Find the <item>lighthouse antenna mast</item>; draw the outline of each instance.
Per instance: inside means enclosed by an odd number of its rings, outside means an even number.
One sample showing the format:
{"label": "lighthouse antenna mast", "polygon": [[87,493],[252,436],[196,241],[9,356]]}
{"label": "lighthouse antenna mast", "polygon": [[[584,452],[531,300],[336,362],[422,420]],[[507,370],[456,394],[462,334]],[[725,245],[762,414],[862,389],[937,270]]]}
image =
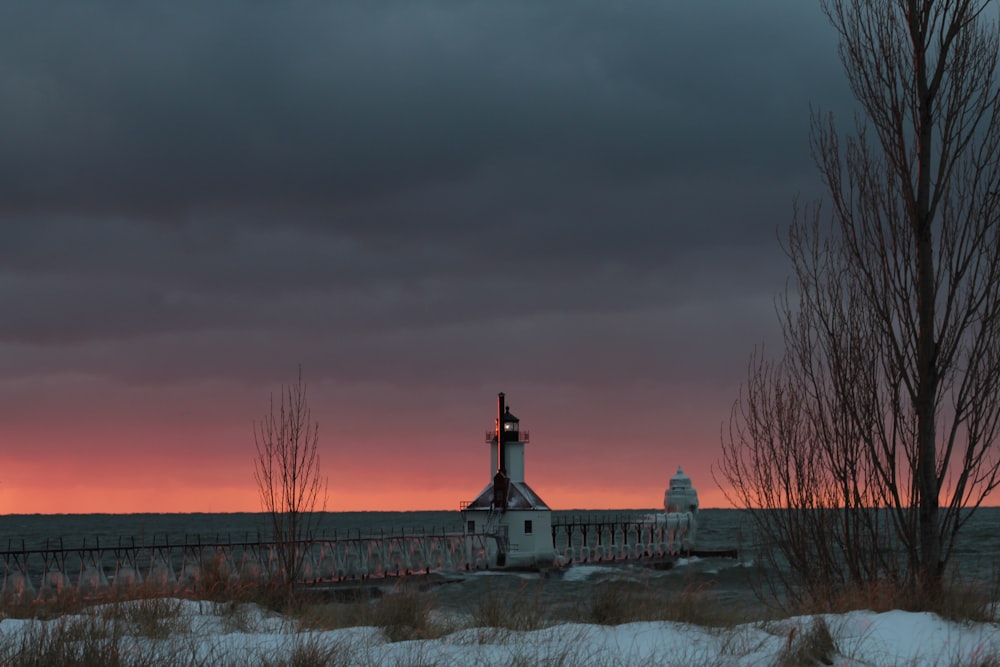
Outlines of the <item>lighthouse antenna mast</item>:
{"label": "lighthouse antenna mast", "polygon": [[496,422],[496,433],[498,452],[498,468],[497,472],[501,472],[507,475],[506,466],[506,460],[505,449],[503,445],[503,419],[505,408],[505,394],[501,391],[498,395],[498,410]]}

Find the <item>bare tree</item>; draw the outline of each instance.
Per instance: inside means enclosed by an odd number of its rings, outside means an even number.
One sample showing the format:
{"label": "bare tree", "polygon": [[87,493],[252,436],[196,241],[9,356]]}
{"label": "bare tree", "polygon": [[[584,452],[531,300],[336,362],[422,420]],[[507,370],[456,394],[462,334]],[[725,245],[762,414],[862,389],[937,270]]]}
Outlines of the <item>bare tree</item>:
{"label": "bare tree", "polygon": [[318,424],[312,420],[300,367],[296,384],[282,387],[277,407],[271,395],[268,412],[261,422],[254,422],[254,438],[256,449],[254,473],[263,510],[269,516],[282,582],[290,586],[301,576],[308,544],[317,526],[316,510],[325,510],[327,494],[327,479],[321,475],[318,445]]}
{"label": "bare tree", "polygon": [[[1000,458],[996,449],[1000,406],[1000,102],[997,85],[998,39],[996,22],[985,17],[992,0],[821,0],[821,7],[840,36],[840,56],[860,108],[853,136],[840,137],[831,118],[813,118],[813,151],[829,194],[829,214],[818,204],[797,211],[785,247],[794,268],[794,280],[779,307],[786,351],[779,363],[755,357],[723,441],[720,483],[730,487],[734,504],[783,510],[756,514],[763,537],[776,545],[800,583],[814,584],[818,567],[836,567],[821,586],[866,585],[889,577],[936,590],[962,525],[1000,481]],[[810,549],[823,551],[818,566],[800,561]],[[817,544],[788,549],[811,532]]]}

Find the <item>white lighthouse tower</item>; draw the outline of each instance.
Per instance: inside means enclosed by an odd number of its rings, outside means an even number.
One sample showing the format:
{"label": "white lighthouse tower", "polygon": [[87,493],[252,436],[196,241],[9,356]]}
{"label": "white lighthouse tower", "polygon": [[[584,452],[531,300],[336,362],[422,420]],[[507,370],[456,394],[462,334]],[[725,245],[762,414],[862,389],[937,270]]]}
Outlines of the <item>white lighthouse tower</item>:
{"label": "white lighthouse tower", "polygon": [[487,534],[495,537],[495,551],[487,555],[490,565],[500,567],[542,567],[551,565],[555,559],[551,525],[551,510],[539,496],[525,483],[525,446],[529,441],[529,432],[521,430],[519,421],[505,404],[505,394],[499,393],[496,419],[494,429],[486,433],[486,443],[490,445],[490,471],[491,481],[473,501],[463,506],[462,513],[467,534]]}

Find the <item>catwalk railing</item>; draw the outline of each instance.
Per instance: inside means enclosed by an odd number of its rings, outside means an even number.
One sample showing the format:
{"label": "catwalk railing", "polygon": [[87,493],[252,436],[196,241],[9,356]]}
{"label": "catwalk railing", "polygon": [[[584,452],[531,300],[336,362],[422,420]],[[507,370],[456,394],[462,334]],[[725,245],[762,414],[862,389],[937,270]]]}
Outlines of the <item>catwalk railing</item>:
{"label": "catwalk railing", "polygon": [[658,517],[638,518],[633,516],[583,517],[561,517],[552,523],[552,539],[556,551],[566,563],[667,557],[689,552],[695,536],[695,522],[691,514],[672,514]]}
{"label": "catwalk railing", "polygon": [[[206,580],[259,582],[281,575],[278,553],[286,544],[260,539],[209,539],[198,537],[176,542],[137,543],[134,539],[121,538],[111,543],[96,541],[67,547],[62,540],[51,541],[41,548],[24,548],[9,544],[0,554],[4,569],[1,593],[4,597],[42,597],[73,588],[84,594],[143,585],[171,590],[193,589]],[[333,582],[439,571],[455,571],[488,567],[490,554],[496,552],[496,536],[478,533],[472,534],[441,532],[382,532],[377,533],[324,536],[294,543],[303,555],[302,582]]]}
{"label": "catwalk railing", "polygon": [[[45,597],[69,589],[88,594],[143,585],[173,591],[192,590],[207,582],[259,582],[281,576],[279,551],[288,545],[247,535],[241,539],[199,536],[178,541],[163,540],[144,543],[132,538],[87,542],[68,547],[63,540],[51,540],[40,546],[9,545],[0,554],[4,570],[0,595],[9,598]],[[325,535],[294,543],[303,555],[302,582],[334,582],[424,573],[493,568],[508,545],[502,530],[473,533],[409,530]],[[624,517],[592,518],[561,518],[552,523],[553,566],[583,562],[671,557],[688,552],[695,533],[691,515],[668,515],[665,519]]]}

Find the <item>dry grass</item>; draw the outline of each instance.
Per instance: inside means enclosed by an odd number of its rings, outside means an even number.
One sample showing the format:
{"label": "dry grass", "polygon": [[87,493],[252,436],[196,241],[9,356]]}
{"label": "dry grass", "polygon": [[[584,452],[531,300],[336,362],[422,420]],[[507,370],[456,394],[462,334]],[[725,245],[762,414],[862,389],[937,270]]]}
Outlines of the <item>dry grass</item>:
{"label": "dry grass", "polygon": [[[205,589],[215,599],[223,589],[234,593],[231,600],[211,606],[228,632],[259,633],[262,609],[276,610],[289,619],[287,641],[266,653],[236,657],[216,653],[198,654],[192,647],[197,640],[181,599],[157,596],[156,588],[111,589],[103,599],[86,598],[71,589],[30,602],[9,600],[0,609],[5,618],[32,619],[22,632],[9,632],[0,637],[0,664],[42,667],[58,665],[234,665],[267,664],[295,666],[363,664],[372,647],[323,637],[323,631],[347,628],[380,628],[376,643],[441,638],[461,630],[474,630],[464,636],[471,644],[516,643],[522,641],[519,633],[549,629],[565,620],[606,626],[641,621],[673,621],[712,629],[712,636],[729,647],[720,658],[738,656],[754,648],[740,643],[750,620],[744,611],[723,599],[710,585],[692,583],[678,589],[678,581],[654,576],[648,581],[608,581],[592,584],[589,594],[568,618],[543,597],[544,582],[525,582],[514,590],[498,586],[475,598],[459,621],[437,609],[437,595],[403,579],[391,592],[372,597],[373,588],[358,588],[356,597],[333,602],[282,587],[237,585],[226,590],[218,579]],[[936,596],[915,596],[890,586],[831,597],[795,613],[818,618],[779,635],[786,644],[778,662],[783,667],[822,664],[839,653],[833,634],[820,614],[841,613],[855,609],[933,611],[946,618],[961,621],[994,621],[994,588],[952,584]],[[555,646],[542,663],[616,665],[614,657],[583,654],[579,646]],[[988,654],[973,662],[954,660],[953,667],[1000,667],[1000,656]],[[539,655],[526,650],[523,656],[515,652],[510,664],[534,664]],[[416,652],[410,664],[423,664]],[[200,597],[192,589],[187,597]]]}
{"label": "dry grass", "polygon": [[279,654],[259,656],[261,663],[273,667],[346,667],[357,664],[359,651],[355,647],[322,641],[314,635],[304,635],[296,638],[292,646]]}
{"label": "dry grass", "polygon": [[90,614],[82,616],[73,616],[46,622],[34,621],[22,632],[15,636],[5,635],[0,645],[0,663],[12,667],[115,667],[128,665],[138,667],[166,664],[164,655],[156,655],[153,651],[127,639],[124,626],[120,623],[104,618],[99,614]]}
{"label": "dry grass", "polygon": [[1000,655],[986,655],[982,656],[976,656],[969,660],[957,659],[949,663],[948,667],[1000,667]]}
{"label": "dry grass", "polygon": [[431,613],[433,606],[433,598],[423,594],[414,586],[403,584],[391,593],[375,601],[373,612],[373,625],[382,629],[388,641],[392,642],[439,637],[445,632],[432,622]]}
{"label": "dry grass", "polygon": [[989,585],[968,583],[955,579],[933,592],[915,589],[903,583],[888,581],[862,589],[852,589],[832,591],[806,600],[786,612],[791,615],[839,614],[854,610],[865,609],[876,612],[895,610],[932,612],[948,620],[975,622],[994,622],[997,618],[997,605],[1000,598],[1000,583],[996,580]]}
{"label": "dry grass", "polygon": [[380,628],[389,642],[441,637],[457,629],[434,619],[435,601],[433,595],[422,591],[417,586],[403,580],[390,593],[374,598],[360,593],[355,599],[336,602],[310,603],[304,600],[290,612],[299,622],[300,627],[307,630],[330,630],[351,627],[368,626]]}
{"label": "dry grass", "polygon": [[541,599],[541,587],[524,584],[514,592],[492,588],[483,595],[479,596],[469,610],[473,627],[491,628],[515,631],[527,631],[536,630],[550,625],[552,621]]}
{"label": "dry grass", "polygon": [[809,626],[801,631],[795,629],[789,634],[787,643],[778,660],[778,667],[812,667],[816,665],[831,665],[838,649],[829,627],[823,617],[819,616],[814,618]]}
{"label": "dry grass", "polygon": [[657,589],[646,582],[604,582],[596,585],[588,604],[581,608],[575,620],[582,622],[611,625],[642,621],[669,621],[709,627],[729,627],[752,620],[742,611],[715,595],[711,587],[704,584],[692,584],[679,591]]}
{"label": "dry grass", "polygon": [[164,639],[178,633],[186,632],[189,628],[185,624],[181,616],[181,601],[175,598],[149,597],[123,601],[98,607],[100,615],[115,627],[124,627],[127,634],[154,639]]}
{"label": "dry grass", "polygon": [[373,607],[371,603],[361,600],[350,602],[338,602],[309,604],[301,606],[294,615],[303,630],[331,630],[354,627],[374,625]]}
{"label": "dry grass", "polygon": [[[403,578],[390,593],[374,599],[360,587],[357,597],[339,602],[320,601],[303,591],[269,583],[251,583],[232,578],[223,567],[205,568],[197,580],[181,591],[148,584],[126,588],[110,587],[101,595],[83,595],[74,587],[27,599],[10,597],[0,600],[0,618],[50,619],[83,612],[97,605],[119,605],[144,625],[147,637],[170,631],[157,629],[149,619],[171,617],[165,598],[182,598],[226,602],[234,611],[251,604],[298,619],[305,628],[328,629],[367,625],[389,628],[394,637],[403,627],[420,636],[439,635],[442,630],[433,627],[434,596]],[[754,615],[716,595],[711,584],[692,582],[682,588],[662,586],[662,578],[645,581],[610,581],[595,583],[587,601],[565,613],[543,599],[541,582],[526,582],[514,591],[498,587],[480,595],[467,610],[473,626],[521,631],[539,629],[561,620],[613,625],[638,621],[671,621],[721,628],[768,616],[763,606]],[[783,610],[782,616],[837,614],[862,608],[877,612],[892,610],[929,611],[954,621],[989,622],[997,621],[1000,576],[990,586],[953,580],[932,595],[889,582],[862,589],[831,591]]]}
{"label": "dry grass", "polygon": [[597,585],[587,605],[581,608],[579,621],[604,625],[617,625],[641,620],[649,610],[648,601],[637,585],[606,582]]}

